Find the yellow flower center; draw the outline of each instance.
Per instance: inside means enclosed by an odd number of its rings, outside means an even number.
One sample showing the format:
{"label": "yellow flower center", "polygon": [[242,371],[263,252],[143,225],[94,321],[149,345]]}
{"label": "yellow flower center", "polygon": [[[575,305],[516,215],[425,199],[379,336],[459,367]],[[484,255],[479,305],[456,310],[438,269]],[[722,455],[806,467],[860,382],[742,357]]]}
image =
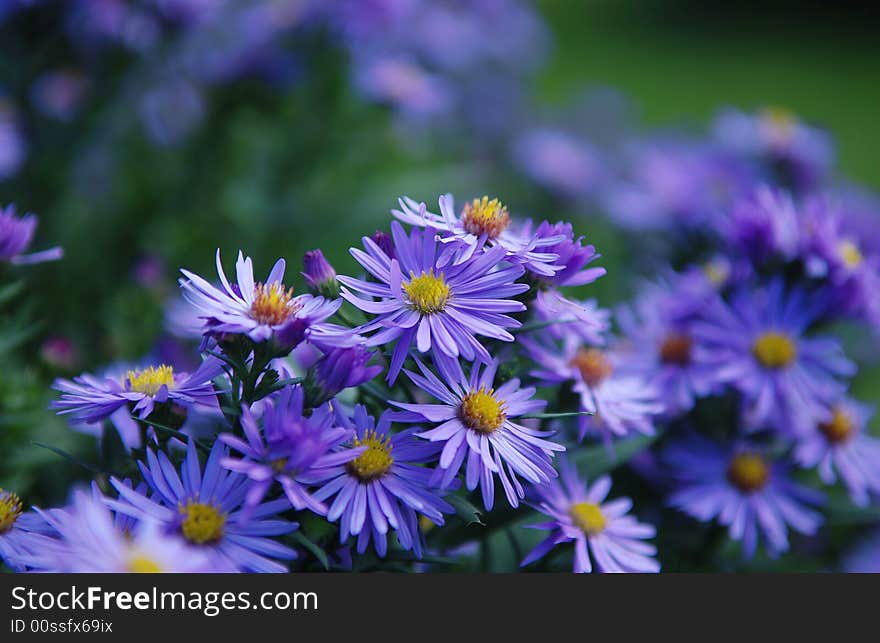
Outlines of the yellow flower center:
{"label": "yellow flower center", "polygon": [[681,366],[686,366],[690,363],[691,359],[692,339],[686,335],[672,332],[668,334],[661,345],[660,350],[660,358],[663,363]]}
{"label": "yellow flower center", "polygon": [[459,409],[459,418],[466,427],[480,433],[491,434],[501,426],[507,418],[503,401],[499,401],[494,395],[494,389],[487,389],[482,385],[479,389],[473,389],[462,399]]}
{"label": "yellow flower center", "polygon": [[139,371],[135,371],[131,370],[127,372],[123,383],[127,382],[131,391],[139,392],[151,396],[155,396],[161,387],[165,386],[169,389],[174,387],[173,367],[163,364],[158,367],[152,367]]}
{"label": "yellow flower center", "polygon": [[475,199],[471,202],[464,205],[461,215],[463,226],[466,231],[477,236],[484,234],[490,239],[495,239],[510,225],[510,218],[507,208],[496,198],[490,199],[486,195],[479,199]]}
{"label": "yellow flower center", "polygon": [[20,498],[14,493],[5,491],[0,487],[0,535],[10,531],[18,518],[22,512],[22,504]]}
{"label": "yellow flower center", "polygon": [[830,421],[819,423],[818,428],[828,441],[833,444],[838,444],[846,442],[852,436],[855,431],[855,424],[849,414],[838,406],[834,410]]}
{"label": "yellow flower center", "polygon": [[277,475],[282,473],[285,469],[288,462],[288,458],[282,457],[271,461],[270,465],[273,472]]}
{"label": "yellow flower center", "polygon": [[569,364],[578,368],[584,382],[590,386],[595,387],[613,373],[613,367],[602,351],[595,348],[585,348],[581,347]]}
{"label": "yellow flower center", "polygon": [[574,524],[586,534],[590,536],[598,534],[602,532],[606,525],[606,520],[598,505],[590,502],[581,502],[573,505],[570,509],[570,515]]}
{"label": "yellow flower center", "polygon": [[217,507],[213,505],[190,500],[185,506],[181,505],[178,509],[184,518],[181,524],[181,530],[185,538],[191,542],[198,545],[217,542],[223,537],[225,524],[227,516]]}
{"label": "yellow flower center", "polygon": [[422,272],[420,276],[416,276],[414,272],[410,273],[410,282],[403,284],[403,288],[408,298],[412,308],[424,314],[431,314],[442,311],[445,307],[450,295],[450,288],[444,281],[444,276],[442,272],[435,276],[432,268],[428,273]]}
{"label": "yellow flower center", "polygon": [[431,519],[424,515],[420,514],[418,518],[418,522],[420,530],[423,534],[429,533],[428,532],[436,527],[436,525]]}
{"label": "yellow flower center", "polygon": [[379,437],[375,431],[367,431],[362,439],[355,438],[354,443],[355,448],[365,446],[366,450],[353,460],[349,461],[346,466],[348,472],[363,482],[367,482],[380,478],[386,474],[394,462],[391,452],[391,436]]}
{"label": "yellow flower center", "polygon": [[143,555],[138,555],[131,558],[128,562],[128,573],[147,573],[151,574],[156,573],[162,573],[162,568],[154,561],[148,557]]}
{"label": "yellow flower center", "polygon": [[249,313],[250,317],[261,324],[276,326],[285,322],[299,308],[293,301],[293,288],[285,289],[284,285],[278,282],[274,282],[268,286],[261,283],[256,285],[254,297]]}
{"label": "yellow flower center", "polygon": [[704,264],[702,268],[705,275],[711,284],[716,287],[723,286],[727,281],[730,275],[730,270],[728,266],[718,261],[711,261]]}
{"label": "yellow flower center", "polygon": [[856,268],[863,262],[863,256],[857,245],[853,242],[849,240],[843,240],[838,245],[837,249],[840,257],[846,267],[850,269]]}
{"label": "yellow flower center", "polygon": [[766,461],[760,454],[747,452],[735,454],[729,465],[727,475],[729,482],[743,492],[750,493],[762,489],[768,481],[770,476],[770,468]]}
{"label": "yellow flower center", "polygon": [[797,356],[797,347],[790,337],[783,333],[771,331],[763,334],[755,341],[752,348],[754,356],[763,367],[771,369],[779,369],[789,366]]}
{"label": "yellow flower center", "polygon": [[779,107],[771,107],[764,110],[761,114],[761,119],[771,130],[776,136],[783,140],[788,140],[793,134],[798,121],[797,117],[789,110]]}

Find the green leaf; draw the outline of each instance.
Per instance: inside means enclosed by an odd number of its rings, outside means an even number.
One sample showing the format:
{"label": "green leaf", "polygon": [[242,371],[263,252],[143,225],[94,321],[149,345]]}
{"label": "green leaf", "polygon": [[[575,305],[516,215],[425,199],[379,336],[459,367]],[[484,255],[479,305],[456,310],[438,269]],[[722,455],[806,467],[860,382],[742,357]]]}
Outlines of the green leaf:
{"label": "green leaf", "polygon": [[576,467],[579,473],[590,481],[599,476],[612,470],[625,463],[634,456],[650,446],[659,436],[640,436],[616,442],[610,446],[600,445],[577,450],[573,452],[568,458]]}
{"label": "green leaf", "polygon": [[0,305],[3,305],[19,294],[24,288],[24,281],[18,281],[6,285],[0,288]]}
{"label": "green leaf", "polygon": [[542,419],[555,419],[564,418],[587,415],[595,415],[595,412],[583,411],[577,411],[575,412],[543,413],[520,416],[521,418]]}
{"label": "green leaf", "polygon": [[32,445],[48,450],[73,463],[95,474],[101,473],[99,469],[77,458],[71,454],[59,448],[36,441],[32,441]]}
{"label": "green leaf", "polygon": [[330,566],[330,562],[326,553],[322,548],[312,541],[301,531],[297,530],[291,534],[293,540],[315,556],[321,563],[325,570],[329,570]]}
{"label": "green leaf", "polygon": [[453,494],[444,498],[456,509],[456,515],[464,521],[467,526],[475,525],[487,526],[483,519],[483,513],[465,497],[459,494]]}

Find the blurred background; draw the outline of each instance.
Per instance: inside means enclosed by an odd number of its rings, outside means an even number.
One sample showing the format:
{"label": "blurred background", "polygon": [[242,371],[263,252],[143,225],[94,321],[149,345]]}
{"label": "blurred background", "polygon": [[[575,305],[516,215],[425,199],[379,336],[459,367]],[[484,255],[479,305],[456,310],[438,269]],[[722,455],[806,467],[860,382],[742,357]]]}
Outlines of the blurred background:
{"label": "blurred background", "polygon": [[[168,311],[176,296],[178,267],[210,274],[218,246],[229,261],[239,247],[255,258],[257,273],[266,272],[280,255],[297,271],[304,251],[320,246],[341,274],[355,269],[346,249],[387,224],[389,211],[403,193],[434,206],[438,195],[451,190],[459,201],[484,194],[499,196],[515,215],[575,220],[577,231],[597,246],[610,273],[588,291],[609,306],[626,299],[636,278],[652,271],[650,239],[638,238],[608,221],[600,194],[602,182],[619,168],[626,143],[661,132],[693,138],[708,137],[719,109],[785,109],[832,135],[839,176],[860,184],[860,192],[880,188],[876,125],[880,95],[877,9],[867,3],[639,1],[569,1],[281,0],[0,0],[0,202],[40,216],[34,248],[63,245],[65,259],[21,270],[4,267],[3,284],[23,284],[1,293],[0,486],[29,492],[29,502],[54,501],[83,470],[54,451],[86,455],[95,442],[71,431],[47,409],[51,379],[155,354],[168,361],[193,359],[173,336]],[[875,359],[856,382],[856,394],[877,402],[880,376]]]}

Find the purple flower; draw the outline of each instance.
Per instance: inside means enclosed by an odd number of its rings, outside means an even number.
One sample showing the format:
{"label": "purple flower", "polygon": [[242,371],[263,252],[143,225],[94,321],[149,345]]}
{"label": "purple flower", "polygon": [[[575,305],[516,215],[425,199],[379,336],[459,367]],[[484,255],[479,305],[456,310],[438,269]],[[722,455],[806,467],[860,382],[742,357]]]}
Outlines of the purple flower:
{"label": "purple flower", "polygon": [[57,69],[43,74],[34,81],[31,90],[31,98],[38,111],[50,118],[68,122],[77,116],[90,85],[89,81],[82,72],[72,69]]}
{"label": "purple flower", "polygon": [[758,429],[771,427],[787,433],[809,431],[826,413],[827,406],[842,395],[845,387],[838,378],[852,375],[856,368],[844,355],[838,341],[829,337],[806,338],[805,333],[818,314],[821,302],[796,288],[786,292],[782,279],[776,279],[765,289],[754,292],[741,289],[734,294],[729,305],[719,298],[706,310],[703,320],[693,323],[692,333],[700,348],[695,357],[699,362],[714,368],[714,382],[730,385],[741,393],[744,399],[748,429]]}
{"label": "purple flower", "polygon": [[622,306],[617,313],[617,320],[626,340],[619,352],[621,369],[626,372],[634,374],[657,388],[666,408],[666,412],[674,415],[689,411],[693,406],[696,398],[706,396],[713,390],[712,381],[713,369],[694,360],[695,347],[689,319],[674,315],[679,309],[680,294],[655,286],[641,292],[631,306]]}
{"label": "purple flower", "polygon": [[52,543],[51,538],[56,535],[54,530],[39,514],[32,512],[24,512],[22,503],[17,494],[0,488],[0,561],[16,571],[23,571],[29,566],[26,559],[34,552],[43,549]]}
{"label": "purple flower", "polygon": [[486,196],[465,203],[460,215],[455,215],[454,202],[452,194],[445,194],[439,197],[440,215],[428,212],[424,203],[417,203],[408,197],[399,199],[400,210],[391,210],[394,216],[404,222],[417,227],[424,227],[440,233],[442,242],[445,246],[439,255],[438,265],[442,267],[450,263],[457,265],[490,248],[504,248],[501,259],[524,266],[529,271],[544,277],[551,277],[562,267],[556,264],[557,255],[545,248],[566,240],[563,234],[543,237],[530,232],[531,224],[517,225],[512,223],[508,210],[498,199],[490,199]]}
{"label": "purple flower", "polygon": [[186,278],[180,280],[184,295],[197,310],[204,321],[203,332],[212,335],[229,333],[245,335],[255,342],[262,342],[273,339],[287,352],[305,339],[320,344],[327,343],[334,344],[349,341],[350,331],[334,325],[321,323],[337,312],[342,300],[332,301],[306,294],[294,297],[292,289],[287,289],[283,283],[285,264],[283,258],[277,261],[265,282],[257,284],[254,280],[252,259],[239,252],[236,268],[236,284],[229,283],[223,269],[218,248],[216,258],[217,270],[223,288],[216,287],[197,275],[185,270],[180,270]]}
{"label": "purple flower", "polygon": [[568,198],[584,196],[594,189],[602,176],[601,162],[596,151],[586,142],[564,131],[553,129],[538,128],[528,131],[519,137],[512,150],[515,161],[522,171],[536,182],[551,191]]}
{"label": "purple flower", "polygon": [[361,404],[355,407],[353,421],[338,413],[341,422],[354,430],[355,434],[350,452],[355,456],[344,463],[340,461],[322,471],[314,471],[311,482],[322,485],[313,495],[320,500],[334,499],[327,514],[327,520],[340,523],[340,542],[346,541],[349,535],[357,536],[357,551],[363,554],[372,539],[377,553],[384,557],[387,550],[386,534],[394,528],[401,546],[421,557],[422,548],[417,512],[439,525],[444,524],[443,514],[455,511],[431,487],[432,470],[421,465],[435,460],[438,448],[417,438],[413,429],[394,434],[390,433],[391,415],[388,411],[375,422]]}
{"label": "purple flower", "polygon": [[455,91],[446,79],[430,72],[417,62],[403,56],[379,56],[361,62],[358,66],[357,84],[362,93],[370,100],[389,104],[405,115],[418,118],[428,118],[435,117],[448,113],[454,105]]}
{"label": "purple flower", "polygon": [[320,249],[305,252],[303,259],[304,271],[301,273],[313,294],[320,295],[333,299],[338,297],[339,286],[336,280],[337,273],[324,256]]}
{"label": "purple flower", "polygon": [[551,224],[547,221],[543,221],[538,227],[535,234],[538,239],[553,239],[558,241],[545,245],[541,241],[541,246],[545,252],[556,255],[555,265],[561,267],[551,276],[541,273],[536,276],[539,283],[548,284],[557,287],[586,285],[606,274],[606,269],[601,267],[588,268],[587,265],[600,257],[592,245],[582,245],[583,237],[574,238],[573,228],[570,223],[562,222]]}
{"label": "purple flower", "polygon": [[865,430],[868,421],[874,410],[851,399],[844,399],[832,407],[829,417],[817,423],[812,431],[800,437],[794,451],[793,458],[803,467],[817,467],[820,478],[827,484],[834,484],[839,476],[846,487],[853,502],[860,506],[868,506],[872,496],[880,496],[880,440],[867,434]]}
{"label": "purple flower", "polygon": [[144,420],[159,406],[216,406],[217,402],[212,380],[223,372],[221,361],[209,357],[193,374],[175,373],[172,367],[164,364],[136,370],[130,370],[120,379],[83,374],[71,380],[59,379],[53,383],[53,388],[62,392],[60,399],[51,403],[51,408],[58,409],[58,414],[70,414],[74,421],[92,423],[105,419],[124,406],[130,407],[131,413]]}
{"label": "purple flower", "polygon": [[655,559],[656,547],[642,541],[654,537],[656,531],[653,525],[638,522],[636,518],[628,514],[632,507],[632,501],[626,497],[604,502],[611,488],[610,476],[602,476],[590,487],[578,476],[575,466],[563,460],[560,479],[551,481],[535,488],[539,501],[536,508],[552,520],[528,527],[538,529],[551,530],[551,534],[527,555],[520,565],[525,566],[543,557],[557,545],[567,542],[574,542],[574,573],[588,573],[592,571],[591,554],[598,571],[608,573],[634,572],[638,573],[659,572],[660,564]]}
{"label": "purple flower", "polygon": [[124,532],[117,527],[112,514],[101,500],[84,490],[79,490],[74,493],[71,505],[62,509],[43,512],[46,520],[58,533],[58,540],[47,543],[25,558],[29,567],[38,571],[73,573],[196,573],[233,571],[229,566],[215,560],[178,537],[170,536],[161,530],[159,523],[150,518],[143,518],[130,532]]}
{"label": "purple flower", "polygon": [[38,222],[36,215],[32,214],[26,214],[21,217],[16,216],[15,206],[11,204],[4,208],[0,207],[0,262],[9,262],[13,264],[30,264],[61,259],[63,251],[60,247],[56,247],[28,255],[23,254],[29,247]]}
{"label": "purple flower", "polygon": [[474,335],[480,335],[504,341],[513,341],[513,336],[505,329],[520,327],[519,322],[505,314],[524,310],[524,304],[509,298],[528,290],[528,285],[513,282],[524,273],[521,266],[498,267],[507,252],[500,245],[458,264],[439,265],[434,230],[414,228],[408,238],[399,223],[391,222],[396,258],[391,258],[366,236],[363,241],[366,252],[353,248],[351,254],[377,281],[369,281],[341,276],[337,279],[343,284],[342,297],[376,318],[356,330],[361,333],[380,330],[369,338],[366,345],[377,346],[397,340],[387,376],[389,382],[395,381],[413,343],[421,354],[430,350],[454,359],[460,355],[468,360],[490,359],[489,354]]}
{"label": "purple flower", "polygon": [[598,307],[596,300],[587,300],[581,301],[569,299],[561,295],[558,291],[551,289],[538,292],[531,308],[537,322],[541,322],[548,325],[540,331],[556,339],[561,339],[568,334],[575,335],[587,343],[599,345],[604,343],[604,333],[608,330],[610,323],[610,311]]}
{"label": "purple flower", "polygon": [[536,368],[530,374],[549,386],[558,386],[573,380],[572,390],[580,397],[580,410],[592,414],[579,416],[579,439],[583,440],[588,433],[599,433],[608,441],[612,436],[623,437],[635,431],[647,435],[654,435],[653,418],[664,410],[657,389],[641,377],[627,373],[619,364],[623,357],[584,344],[574,335],[567,335],[561,343],[539,335],[538,337],[523,337],[521,342],[527,353],[534,360]]}
{"label": "purple flower", "polygon": [[[0,180],[16,175],[27,158],[28,146],[23,131],[20,115],[16,107],[4,96],[0,95]],[[0,247],[6,245],[0,240]],[[1,240],[4,235],[0,235]]]}
{"label": "purple flower", "polygon": [[274,483],[278,483],[292,506],[297,510],[308,509],[322,515],[326,513],[326,507],[309,492],[308,485],[302,482],[313,470],[345,463],[358,455],[356,451],[336,451],[338,447],[350,437],[350,431],[339,427],[328,404],[314,409],[310,416],[304,416],[304,396],[302,387],[285,388],[276,395],[263,401],[262,420],[263,426],[262,433],[253,414],[246,406],[242,410],[241,423],[245,438],[226,433],[218,439],[243,455],[242,459],[226,457],[220,461],[224,468],[247,476],[252,481],[244,502],[246,516],[260,504]]}
{"label": "purple flower", "polygon": [[744,556],[749,559],[754,555],[760,534],[764,537],[769,554],[775,556],[788,550],[788,528],[807,535],[814,534],[822,522],[822,516],[806,506],[820,504],[823,500],[822,494],[791,482],[788,477],[786,467],[780,462],[773,462],[760,450],[748,445],[722,446],[693,435],[688,441],[672,444],[664,454],[664,460],[681,486],[668,499],[668,503],[702,522],[717,519],[720,524],[727,527],[730,538],[742,542]]}
{"label": "purple flower", "polygon": [[292,559],[297,556],[295,551],[270,538],[293,532],[298,524],[272,517],[290,507],[288,498],[281,498],[259,504],[245,513],[244,504],[252,483],[244,476],[224,470],[220,463],[228,455],[224,445],[218,440],[212,448],[203,471],[194,442],[189,442],[179,474],[165,453],[147,449],[147,464],[138,462],[143,477],[149,488],[150,495],[139,493],[117,478],[111,478],[111,483],[119,493],[119,501],[108,500],[107,504],[115,510],[141,520],[151,519],[160,523],[166,533],[174,534],[208,554],[218,564],[249,572],[286,572],[287,568],[271,559]]}
{"label": "purple flower", "polygon": [[552,464],[553,452],[566,450],[563,446],[543,439],[553,434],[515,423],[511,419],[542,411],[546,404],[545,400],[532,400],[535,388],[521,388],[519,379],[507,380],[496,389],[494,382],[499,363],[494,360],[487,364],[474,362],[467,377],[457,361],[437,363],[444,382],[419,361],[420,374],[405,371],[413,383],[439,400],[440,404],[416,404],[388,401],[406,412],[399,415],[400,421],[440,423],[436,427],[417,435],[433,442],[443,442],[443,447],[435,477],[444,488],[451,484],[461,468],[465,465],[465,480],[468,490],[474,490],[479,483],[485,508],[490,511],[494,505],[495,475],[500,479],[510,506],[517,507],[525,494],[517,476],[539,485],[557,476]]}
{"label": "purple flower", "polygon": [[329,401],[344,389],[358,386],[376,377],[384,368],[380,365],[367,365],[376,354],[362,345],[331,349],[308,370],[305,383],[309,405],[315,407]]}
{"label": "purple flower", "polygon": [[800,243],[800,224],[798,211],[792,199],[787,193],[763,186],[746,199],[741,200],[734,204],[729,219],[722,225],[723,233],[727,240],[753,262],[761,263],[778,256],[787,261],[793,260],[798,254]]}

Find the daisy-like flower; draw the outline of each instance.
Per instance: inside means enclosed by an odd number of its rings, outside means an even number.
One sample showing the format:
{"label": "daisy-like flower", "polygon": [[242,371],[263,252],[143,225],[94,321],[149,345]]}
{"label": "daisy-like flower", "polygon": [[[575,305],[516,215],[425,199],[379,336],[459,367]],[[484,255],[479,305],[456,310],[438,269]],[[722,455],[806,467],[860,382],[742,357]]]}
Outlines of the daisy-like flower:
{"label": "daisy-like flower", "polygon": [[351,254],[377,281],[368,281],[342,276],[337,278],[343,285],[341,296],[375,318],[356,331],[364,333],[379,330],[366,341],[367,345],[376,346],[396,341],[387,376],[389,382],[394,383],[413,343],[421,354],[432,350],[452,360],[460,355],[469,361],[490,359],[488,350],[476,339],[476,335],[509,342],[515,338],[505,329],[519,327],[521,323],[506,314],[525,310],[524,304],[509,298],[528,290],[528,285],[514,282],[525,270],[519,265],[498,266],[507,252],[499,245],[458,264],[439,265],[435,232],[431,229],[414,228],[408,238],[399,222],[394,221],[391,226],[396,258],[391,257],[368,237],[362,239],[366,252],[353,248]]}
{"label": "daisy-like flower", "polygon": [[611,487],[610,476],[602,476],[590,486],[578,476],[576,469],[572,464],[562,461],[560,479],[536,487],[538,502],[535,507],[552,520],[528,527],[538,529],[551,530],[551,534],[527,555],[520,565],[525,566],[543,557],[558,544],[574,542],[574,557],[573,572],[588,573],[592,571],[591,555],[598,571],[608,573],[648,573],[659,572],[661,564],[655,559],[656,547],[643,541],[654,537],[656,531],[653,525],[638,522],[636,518],[628,514],[632,507],[631,499],[625,497],[605,502]]}
{"label": "daisy-like flower", "polygon": [[310,367],[306,375],[305,386],[310,406],[318,406],[329,401],[344,389],[358,386],[376,377],[384,369],[380,364],[368,365],[368,363],[374,356],[374,352],[361,345],[339,348],[330,350]]}
{"label": "daisy-like flower", "polygon": [[724,238],[752,261],[758,263],[764,262],[774,257],[779,257],[787,261],[795,259],[800,250],[800,216],[794,201],[788,193],[762,186],[746,198],[738,200],[731,209],[729,218],[721,222],[720,227]]}
{"label": "daisy-like flower", "polygon": [[760,534],[764,537],[769,555],[775,556],[788,550],[788,529],[812,536],[822,523],[822,516],[808,506],[823,503],[823,494],[791,482],[784,463],[771,460],[763,451],[748,445],[723,446],[694,435],[689,440],[671,445],[662,457],[681,486],[668,499],[669,504],[702,522],[716,520],[728,529],[729,537],[742,543],[744,556],[749,559],[755,554]]}
{"label": "daisy-like flower", "polygon": [[61,398],[51,404],[51,408],[58,409],[58,414],[68,414],[77,422],[93,423],[105,419],[124,406],[128,406],[132,414],[141,419],[146,419],[159,407],[176,405],[188,408],[197,405],[216,408],[217,402],[212,380],[223,372],[222,361],[209,357],[192,374],[176,373],[173,367],[165,364],[127,371],[121,379],[84,374],[71,380],[57,379],[52,386],[61,392]]}
{"label": "daisy-like flower", "polygon": [[599,348],[585,344],[575,335],[569,334],[559,343],[546,336],[524,337],[521,342],[527,353],[535,361],[536,367],[530,374],[549,386],[558,386],[571,381],[573,391],[580,397],[580,410],[592,414],[579,416],[579,441],[589,433],[600,433],[607,441],[613,436],[624,437],[635,431],[648,436],[654,434],[653,418],[665,410],[656,387],[641,377],[633,374],[620,367],[622,357]]}
{"label": "daisy-like flower", "polygon": [[36,215],[27,213],[21,217],[16,216],[15,206],[11,204],[4,208],[0,207],[0,262],[9,262],[15,264],[30,264],[61,259],[63,251],[60,247],[56,247],[29,255],[23,254],[28,248],[32,240],[38,221]]}
{"label": "daisy-like flower", "polygon": [[551,277],[541,273],[536,273],[536,279],[540,284],[558,287],[571,286],[580,286],[592,283],[607,273],[606,269],[602,267],[587,267],[595,260],[602,256],[596,252],[594,245],[583,245],[583,237],[575,238],[572,225],[563,221],[552,224],[544,220],[537,228],[535,233],[536,237],[542,240],[556,240],[552,243],[546,244],[542,241],[541,245],[544,250],[557,256],[555,263],[560,268]]}
{"label": "daisy-like flower", "polygon": [[43,512],[46,520],[58,533],[58,539],[25,557],[29,567],[39,571],[61,573],[202,573],[235,571],[228,566],[190,545],[180,538],[163,533],[158,522],[148,518],[140,521],[127,533],[117,527],[112,513],[101,500],[85,490],[77,490],[69,507]]}
{"label": "daisy-like flower", "polygon": [[404,222],[417,227],[424,227],[439,233],[444,247],[438,259],[439,265],[444,266],[450,262],[454,265],[467,261],[476,254],[486,249],[500,247],[504,249],[502,259],[522,265],[531,272],[544,277],[551,277],[562,267],[556,264],[558,255],[545,249],[566,239],[563,234],[541,236],[531,233],[529,221],[520,226],[513,223],[507,208],[497,199],[486,196],[466,202],[459,216],[455,212],[454,200],[451,194],[444,194],[439,198],[440,214],[429,212],[424,203],[418,203],[408,197],[399,199],[400,209],[391,210],[394,216]]}
{"label": "daisy-like flower", "polygon": [[342,300],[329,300],[309,294],[294,296],[293,290],[286,287],[283,282],[286,263],[282,258],[277,261],[264,283],[257,283],[254,279],[252,259],[239,252],[236,264],[236,283],[230,283],[223,269],[219,248],[215,257],[221,287],[216,287],[201,277],[187,270],[180,270],[186,279],[179,279],[184,296],[196,308],[203,323],[203,333],[210,335],[236,334],[245,335],[255,342],[275,341],[282,352],[287,352],[304,340],[339,345],[350,339],[350,330],[324,322],[338,311]]}
{"label": "daisy-like flower", "polygon": [[621,351],[621,368],[627,372],[637,375],[657,388],[667,413],[674,415],[688,411],[693,407],[696,398],[708,395],[712,390],[712,368],[694,360],[694,339],[691,332],[689,319],[680,319],[672,313],[678,304],[667,305],[667,300],[680,300],[678,294],[653,288],[639,293],[631,307],[623,306],[617,312],[616,319],[627,341]]}
{"label": "daisy-like flower", "polygon": [[222,442],[216,441],[203,470],[194,443],[190,441],[179,473],[164,452],[154,453],[152,449],[147,449],[147,464],[138,462],[143,477],[149,488],[150,495],[139,493],[117,478],[111,478],[111,483],[119,493],[119,500],[107,500],[107,504],[116,511],[141,519],[151,519],[160,523],[166,533],[174,534],[218,560],[218,564],[249,572],[286,572],[287,568],[272,559],[295,559],[296,552],[269,537],[291,533],[299,526],[295,523],[272,517],[291,506],[287,498],[261,503],[245,513],[244,502],[251,485],[247,477],[227,471],[219,464],[228,453]]}
{"label": "daisy-like flower", "polygon": [[845,357],[838,341],[829,337],[807,337],[805,333],[822,308],[818,299],[809,299],[802,290],[794,289],[787,293],[783,282],[777,278],[765,289],[753,293],[743,289],[735,292],[729,305],[719,297],[707,309],[702,320],[693,323],[692,334],[701,348],[695,358],[714,369],[714,382],[732,386],[743,394],[748,428],[757,429],[771,427],[784,432],[802,433],[811,430],[826,414],[826,408],[844,393],[845,386],[839,379],[854,374],[856,366]]}
{"label": "daisy-like flower", "polygon": [[338,426],[334,415],[328,405],[315,408],[309,416],[304,416],[304,393],[302,387],[291,387],[283,390],[263,403],[262,418],[263,428],[261,432],[255,417],[249,408],[243,405],[241,421],[245,439],[231,434],[222,434],[218,439],[243,455],[243,459],[225,457],[220,461],[223,467],[249,477],[252,483],[245,497],[245,516],[260,504],[274,483],[278,483],[293,507],[298,510],[308,509],[322,515],[326,513],[326,506],[313,497],[303,479],[314,469],[340,465],[356,457],[358,453],[352,450],[340,451],[336,448],[351,437],[351,431]]}
{"label": "daisy-like flower", "polygon": [[422,465],[435,459],[439,448],[414,436],[417,428],[391,434],[391,413],[385,412],[376,423],[362,405],[357,405],[351,420],[339,412],[339,421],[354,430],[354,436],[349,453],[357,457],[337,462],[323,471],[316,471],[310,476],[313,483],[322,485],[313,495],[318,499],[328,501],[334,498],[327,515],[328,521],[339,521],[341,542],[345,542],[350,535],[357,536],[357,551],[362,554],[372,540],[378,556],[385,556],[387,549],[387,532],[394,529],[400,544],[405,550],[413,550],[417,557],[421,557],[422,549],[417,512],[440,526],[444,521],[443,514],[455,511],[431,486],[432,470]]}
{"label": "daisy-like flower", "polygon": [[853,502],[860,506],[869,505],[872,496],[880,496],[880,440],[867,434],[865,428],[874,410],[849,398],[845,398],[832,407],[830,417],[817,423],[814,430],[800,437],[794,452],[794,459],[803,467],[817,467],[820,478],[827,484],[834,484],[839,476],[846,487]]}
{"label": "daisy-like flower", "polygon": [[21,501],[18,495],[10,491],[0,488],[0,560],[14,570],[23,572],[27,567],[25,560],[31,552],[40,550],[52,543],[51,538],[56,535],[53,529],[42,516],[33,512],[25,512]]}
{"label": "daisy-like flower", "polygon": [[509,504],[515,509],[525,494],[517,475],[534,484],[541,484],[557,476],[552,463],[553,453],[566,450],[562,445],[546,440],[553,433],[541,431],[516,423],[512,419],[542,411],[547,401],[533,399],[535,388],[521,388],[519,379],[512,379],[495,388],[495,379],[498,363],[495,359],[487,364],[474,363],[467,377],[456,360],[450,364],[436,362],[446,384],[422,363],[418,362],[421,374],[405,371],[414,384],[439,400],[439,404],[417,404],[389,401],[405,411],[398,416],[401,421],[440,423],[437,427],[417,434],[432,442],[443,442],[443,447],[435,477],[444,488],[452,483],[461,468],[465,466],[465,483],[470,491],[480,486],[485,508],[490,511],[494,505],[495,475],[500,479]]}

